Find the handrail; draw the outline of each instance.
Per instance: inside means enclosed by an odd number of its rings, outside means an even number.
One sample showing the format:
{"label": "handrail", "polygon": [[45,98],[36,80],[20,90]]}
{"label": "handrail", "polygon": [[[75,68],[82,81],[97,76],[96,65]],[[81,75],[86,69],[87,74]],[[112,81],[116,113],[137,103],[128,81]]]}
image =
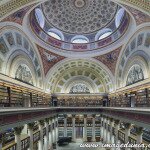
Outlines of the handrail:
{"label": "handrail", "polygon": [[3,147],[2,150],[13,150],[11,149],[16,150],[16,147],[17,143],[15,142],[13,142]]}

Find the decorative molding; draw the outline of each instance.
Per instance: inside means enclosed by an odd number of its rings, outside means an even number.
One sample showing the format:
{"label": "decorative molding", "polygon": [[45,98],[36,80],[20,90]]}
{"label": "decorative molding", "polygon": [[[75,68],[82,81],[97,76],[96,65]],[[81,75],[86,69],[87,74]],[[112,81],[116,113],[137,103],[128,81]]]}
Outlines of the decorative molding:
{"label": "decorative molding", "polygon": [[150,22],[150,16],[137,9],[131,7],[126,5],[122,5],[129,10],[129,11],[133,16],[136,22],[137,26],[144,23],[149,22]]}
{"label": "decorative molding", "polygon": [[2,20],[1,22],[14,22],[19,24],[22,25],[23,19],[25,15],[32,7],[36,5],[36,4],[36,3],[29,6],[23,8],[15,12]]}
{"label": "decorative molding", "polygon": [[131,6],[136,6],[138,8],[143,9],[141,10],[148,12],[146,13],[150,13],[150,1],[146,0],[118,0],[118,1],[121,5],[123,3],[124,4],[133,5]]}
{"label": "decorative molding", "polygon": [[115,73],[116,65],[120,52],[122,48],[122,46],[121,46],[115,50],[113,50],[113,51],[106,54],[94,57],[94,58],[98,60],[107,66],[111,71],[114,76]]}
{"label": "decorative molding", "polygon": [[32,4],[40,1],[38,0],[12,0],[0,6],[0,18],[2,18],[6,16],[8,14],[14,11],[14,10],[18,10],[20,8],[24,6],[29,5],[32,3]]}
{"label": "decorative molding", "polygon": [[42,61],[44,69],[45,76],[49,70],[58,62],[64,59],[65,59],[65,57],[58,55],[47,50],[38,45],[37,46],[37,47],[41,56]]}

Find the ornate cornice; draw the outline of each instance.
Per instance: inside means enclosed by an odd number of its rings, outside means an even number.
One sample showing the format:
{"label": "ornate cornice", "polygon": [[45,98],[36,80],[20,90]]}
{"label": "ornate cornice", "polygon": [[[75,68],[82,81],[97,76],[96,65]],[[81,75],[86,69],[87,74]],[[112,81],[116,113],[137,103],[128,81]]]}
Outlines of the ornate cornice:
{"label": "ornate cornice", "polygon": [[150,14],[150,1],[146,0],[118,0],[118,1],[121,5],[122,3],[127,5],[134,6],[141,9],[146,12]]}
{"label": "ornate cornice", "polygon": [[[12,0],[4,2],[4,0],[3,1],[2,3],[1,1],[2,5],[0,7],[0,18],[4,18],[6,15],[12,13],[10,12],[14,12],[14,10],[17,10],[26,5],[26,6],[37,2],[41,2],[41,0]],[[150,2],[145,0],[113,0],[116,1],[121,4],[125,4],[127,5],[134,6],[141,9],[142,10],[148,13],[150,13]]]}
{"label": "ornate cornice", "polygon": [[2,5],[0,5],[0,18],[4,18],[7,14],[11,14],[10,13],[20,9],[21,8],[28,5],[39,2],[39,0],[12,0],[8,2],[7,2]]}
{"label": "ornate cornice", "polygon": [[143,23],[150,22],[150,16],[137,9],[134,8],[126,5],[123,5],[133,16],[135,20],[137,25],[139,25]]}

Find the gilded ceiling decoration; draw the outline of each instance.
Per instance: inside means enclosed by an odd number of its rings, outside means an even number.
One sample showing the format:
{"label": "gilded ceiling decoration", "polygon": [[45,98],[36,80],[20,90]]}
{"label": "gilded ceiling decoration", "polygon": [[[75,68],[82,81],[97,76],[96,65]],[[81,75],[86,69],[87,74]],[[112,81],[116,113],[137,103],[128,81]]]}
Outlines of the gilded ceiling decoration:
{"label": "gilded ceiling decoration", "polygon": [[37,0],[12,0],[0,6],[0,18],[4,17],[6,15],[11,12],[15,10],[17,11],[17,10],[25,5],[31,5],[32,2],[32,5],[35,1],[35,3],[39,1]]}
{"label": "gilded ceiling decoration", "polygon": [[38,45],[37,46],[37,47],[41,56],[44,69],[44,70],[45,76],[51,67],[52,68],[57,62],[58,62],[64,59],[65,57],[55,54],[43,48]]}
{"label": "gilded ceiling decoration", "polygon": [[118,6],[118,5],[113,2],[104,0],[55,0],[50,0],[42,4],[43,12],[50,24],[54,26],[60,30],[66,32],[78,34],[89,33],[99,30],[104,27],[112,21],[115,16]]}

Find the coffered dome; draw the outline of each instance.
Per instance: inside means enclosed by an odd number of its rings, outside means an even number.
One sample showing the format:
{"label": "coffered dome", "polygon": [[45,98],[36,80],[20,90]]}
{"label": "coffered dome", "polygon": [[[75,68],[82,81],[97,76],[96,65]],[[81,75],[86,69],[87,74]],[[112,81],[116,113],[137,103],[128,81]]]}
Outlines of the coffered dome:
{"label": "coffered dome", "polygon": [[43,3],[42,6],[43,12],[45,16],[49,23],[50,24],[54,26],[58,29],[62,31],[67,32],[74,34],[82,34],[91,33],[96,31],[104,27],[111,22],[115,15],[118,7],[118,5],[108,0],[109,1],[103,0],[53,0]]}

